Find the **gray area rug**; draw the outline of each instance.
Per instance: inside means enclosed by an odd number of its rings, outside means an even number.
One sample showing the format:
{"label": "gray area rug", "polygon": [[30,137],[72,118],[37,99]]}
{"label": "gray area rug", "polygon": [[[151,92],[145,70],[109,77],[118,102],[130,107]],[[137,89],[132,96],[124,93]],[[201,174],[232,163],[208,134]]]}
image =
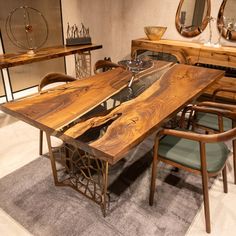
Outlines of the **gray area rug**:
{"label": "gray area rug", "polygon": [[96,236],[113,235],[141,236],[164,235],[185,235],[188,228],[202,203],[201,184],[201,178],[182,171],[176,172],[168,166],[163,164],[159,165],[158,178],[154,204],[151,208],[148,203],[150,179],[151,154],[150,152],[140,158],[132,160],[125,158],[110,169],[111,177],[111,182],[109,188],[111,195],[111,203],[109,213],[107,217],[103,217],[99,206],[72,189],[68,187],[55,187],[53,181],[49,160],[45,157],[41,157],[0,180],[0,207],[21,224],[30,232],[34,235],[46,236],[53,235],[58,236],[63,235],[92,235]]}

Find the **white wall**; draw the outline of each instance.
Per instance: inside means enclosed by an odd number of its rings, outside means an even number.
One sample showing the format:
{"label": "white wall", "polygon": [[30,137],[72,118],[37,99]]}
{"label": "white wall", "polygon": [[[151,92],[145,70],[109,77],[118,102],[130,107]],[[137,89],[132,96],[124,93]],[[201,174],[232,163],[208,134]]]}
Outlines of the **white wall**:
{"label": "white wall", "polygon": [[226,7],[225,8],[226,13],[227,11],[227,15],[229,18],[233,18],[235,21],[236,15],[236,9],[235,0],[228,0],[227,3]]}
{"label": "white wall", "polygon": [[[90,32],[94,43],[103,44],[103,49],[93,52],[93,64],[97,59],[101,59],[107,56],[111,56],[112,60],[115,61],[130,57],[131,40],[138,38],[145,37],[143,27],[149,25],[154,25],[167,26],[167,30],[162,38],[187,41],[206,42],[209,37],[209,27],[207,27],[203,33],[196,37],[192,38],[184,38],[178,33],[175,27],[175,14],[180,0],[95,0],[62,0],[63,6],[63,11],[64,27],[66,26],[66,22],[77,23],[81,21],[90,28]],[[211,0],[211,16],[217,17],[222,0]],[[217,42],[219,34],[216,25],[216,21],[212,23],[213,37],[213,42]],[[222,44],[235,46],[236,44],[222,39]]]}
{"label": "white wall", "polygon": [[[75,0],[61,0],[62,10],[63,32],[64,30],[64,41],[65,43],[67,29],[67,25],[68,21],[71,25],[75,24],[79,25],[81,22],[81,18],[80,5],[79,1]],[[67,74],[74,76],[75,76],[75,70],[74,59],[74,55],[70,55],[72,56],[66,56],[66,62]]]}
{"label": "white wall", "polygon": [[[92,51],[92,64],[94,64],[97,60],[102,59],[106,56],[110,56],[115,58],[119,58],[122,53],[120,47],[122,44],[121,33],[120,35],[122,24],[121,20],[122,18],[122,5],[123,0],[82,0],[62,0],[62,7],[64,27],[64,35],[66,34],[67,22],[71,24],[75,23],[78,25],[83,24],[90,29],[90,34],[92,38],[92,42],[96,44],[103,44],[103,49]],[[67,74],[75,75],[73,59],[73,55],[67,58]]]}

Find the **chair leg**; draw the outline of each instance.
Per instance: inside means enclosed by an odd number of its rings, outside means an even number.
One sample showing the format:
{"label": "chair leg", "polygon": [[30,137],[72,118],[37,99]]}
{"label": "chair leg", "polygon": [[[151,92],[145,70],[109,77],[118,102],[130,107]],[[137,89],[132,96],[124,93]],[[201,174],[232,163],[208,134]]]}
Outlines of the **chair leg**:
{"label": "chair leg", "polygon": [[222,171],[223,183],[224,193],[228,193],[227,177],[227,170],[226,165],[225,165]]}
{"label": "chair leg", "polygon": [[208,188],[208,177],[206,159],[206,153],[205,144],[201,142],[200,143],[200,151],[201,161],[201,165],[202,171],[201,169],[202,179],[203,196],[204,202],[205,222],[206,228],[206,232],[209,233],[211,232],[210,217],[209,197]]}
{"label": "chair leg", "polygon": [[233,145],[233,159],[234,173],[234,184],[236,184],[236,139],[232,141]]}
{"label": "chair leg", "polygon": [[153,158],[152,169],[151,184],[150,189],[149,204],[151,206],[153,205],[154,195],[156,182],[157,168],[157,148],[155,147],[156,145],[154,147],[153,154],[154,152]]}
{"label": "chair leg", "polygon": [[43,151],[43,132],[44,131],[40,130],[39,139],[39,155],[42,155]]}
{"label": "chair leg", "polygon": [[70,158],[69,146],[66,142],[65,144],[65,154],[67,159],[66,160],[66,166],[68,169],[69,170],[73,169],[72,168],[70,161],[69,162]]}
{"label": "chair leg", "polygon": [[203,192],[204,204],[205,220],[206,228],[206,232],[209,233],[211,232],[210,217],[209,199],[208,186],[208,178],[207,173],[202,173],[202,180]]}

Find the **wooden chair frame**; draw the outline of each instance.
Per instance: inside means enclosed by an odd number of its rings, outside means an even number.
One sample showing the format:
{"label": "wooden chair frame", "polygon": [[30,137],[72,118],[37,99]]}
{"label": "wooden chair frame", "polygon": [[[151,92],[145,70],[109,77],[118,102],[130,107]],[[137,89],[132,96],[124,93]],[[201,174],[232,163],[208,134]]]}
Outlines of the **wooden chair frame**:
{"label": "wooden chair frame", "polygon": [[[197,104],[198,106],[202,106],[212,108],[218,108],[224,110],[228,110],[232,111],[236,110],[236,106],[232,105],[233,104],[219,103],[215,103],[216,97],[217,99],[217,94],[224,92],[235,94],[236,97],[236,89],[228,88],[219,88],[215,90],[214,91],[212,95],[212,102],[202,102]],[[216,133],[220,131],[221,132],[223,132],[223,125],[222,116],[219,114],[215,114],[218,115],[218,119],[219,129],[215,130],[211,128],[198,124],[194,118],[196,117],[196,111],[195,113],[195,117],[192,117],[192,121],[191,122],[193,126],[193,130],[194,128],[198,128],[208,131],[206,132],[211,132]],[[232,123],[232,127],[234,127],[233,125]]]}
{"label": "wooden chair frame", "polygon": [[[48,85],[54,83],[58,83],[60,82],[65,83],[72,82],[76,80],[76,78],[63,74],[59,73],[52,73],[48,74],[43,78],[38,86],[38,89],[39,93],[42,92],[43,88]],[[42,155],[43,153],[43,132],[44,131],[40,130],[39,139],[39,155]]]}
{"label": "wooden chair frame", "polygon": [[[220,103],[214,101],[216,97],[217,93],[225,91],[235,93],[236,95],[236,89],[224,88],[218,88],[220,89],[216,89],[213,93],[213,102],[207,101],[198,103],[197,105],[193,106],[192,105],[188,106],[183,110],[181,120],[181,125],[183,125],[185,118],[186,113],[190,110],[190,115],[188,120],[187,129],[188,127],[189,129],[192,124],[192,129],[193,131],[197,129],[197,128],[202,129],[206,131],[206,133],[220,133],[224,132],[223,116],[232,120],[232,128],[236,127],[236,120],[235,116],[236,110],[236,105]],[[197,112],[209,113],[217,115],[218,119],[218,128],[217,130],[198,124],[196,121]],[[234,184],[236,184],[236,139],[232,139],[233,157],[234,179]]]}
{"label": "wooden chair frame", "polygon": [[[198,106],[202,106],[212,108],[217,108],[221,109],[220,113],[223,110],[236,111],[236,106],[231,104],[223,103],[216,103],[215,101],[217,97],[217,94],[224,92],[229,93],[235,94],[236,97],[236,89],[228,88],[216,88],[212,94],[212,101],[202,102],[197,104]],[[210,128],[196,123],[194,119],[192,121],[194,128],[197,127],[203,129],[204,129],[209,132],[223,132],[223,124],[221,120],[222,118],[221,114],[217,113],[219,114],[215,114],[218,116],[218,120],[219,128],[218,130],[208,129]],[[223,115],[225,115],[224,113]],[[233,125],[232,127],[234,127]]]}
{"label": "wooden chair frame", "polygon": [[[152,172],[150,192],[149,204],[153,205],[154,194],[155,190],[155,186],[157,171],[157,163],[160,161],[164,162],[173,166],[202,176],[202,182],[204,203],[205,219],[206,229],[207,233],[211,233],[210,218],[209,198],[208,189],[208,177],[216,176],[219,172],[212,173],[208,173],[207,169],[206,158],[206,146],[205,148],[206,143],[223,142],[231,139],[235,139],[236,135],[236,127],[228,131],[222,133],[212,134],[200,134],[192,132],[188,132],[179,130],[168,129],[164,129],[157,133],[155,140],[154,148],[153,153],[154,151],[153,159]],[[158,150],[160,139],[165,135],[169,135],[178,137],[188,139],[199,142],[200,152],[201,170],[196,170],[166,159],[158,154]],[[222,171],[224,192],[226,193],[228,192],[227,183],[227,174],[226,165],[219,171]],[[229,116],[235,119],[236,117],[236,113],[232,112],[228,112],[228,116]],[[233,154],[235,161],[236,159],[236,151]],[[181,118],[181,126],[183,125],[183,121]],[[207,110],[200,107],[201,110]],[[185,109],[185,111],[189,109],[189,107]],[[220,113],[220,109],[216,112]],[[192,106],[195,108],[197,106]]]}
{"label": "wooden chair frame", "polygon": [[215,101],[216,98],[218,93],[223,92],[232,93],[236,95],[236,89],[228,88],[219,88],[215,89],[212,95],[212,101]]}
{"label": "wooden chair frame", "polygon": [[98,70],[103,69],[105,71],[110,70],[114,68],[120,67],[124,67],[123,66],[107,60],[99,60],[95,63],[94,68],[94,74],[98,74],[99,73]]}
{"label": "wooden chair frame", "polygon": [[[196,105],[192,105],[185,107],[182,113],[181,120],[182,125],[184,124],[183,123],[186,119],[186,113],[189,112],[189,116],[187,126],[188,129],[192,124],[192,130],[194,130],[197,128],[203,129],[207,131],[207,133],[215,133],[224,132],[223,125],[223,116],[232,120],[232,127],[234,127],[235,118],[234,117],[234,113],[236,113],[236,105],[218,103],[214,102],[201,102]],[[209,113],[217,115],[219,128],[216,130],[196,123],[196,116],[197,112]]]}

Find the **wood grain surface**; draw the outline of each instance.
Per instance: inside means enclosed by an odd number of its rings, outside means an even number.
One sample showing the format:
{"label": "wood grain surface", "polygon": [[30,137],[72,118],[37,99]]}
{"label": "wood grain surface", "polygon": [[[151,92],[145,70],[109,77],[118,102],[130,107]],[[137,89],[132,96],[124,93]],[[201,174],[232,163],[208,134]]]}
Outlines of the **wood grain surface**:
{"label": "wood grain surface", "polygon": [[87,79],[83,79],[56,87],[52,89],[46,90],[41,93],[28,98],[13,102],[7,103],[0,108],[4,111],[7,112],[20,119],[24,119],[27,123],[28,120],[36,126],[44,130],[48,128],[52,130],[60,129],[77,119],[89,111],[126,86],[132,76],[130,72],[119,68],[118,69],[94,76]]}
{"label": "wood grain surface", "polygon": [[175,56],[179,62],[179,63],[186,64],[192,64],[192,65],[198,62],[200,47],[201,49],[201,44],[189,42],[180,41],[176,40],[163,40],[153,41],[146,39],[135,39],[137,40],[132,40],[131,51],[131,56],[134,57],[137,51],[147,50],[157,52],[171,53],[170,54]]}
{"label": "wood grain surface", "polygon": [[[77,124],[75,128],[71,130],[68,130],[64,133],[69,137],[76,138],[93,126],[98,126],[112,120],[112,123],[111,123],[103,136],[97,140],[89,144],[94,150],[98,150],[103,153],[104,156],[109,156],[109,163],[114,163],[121,159],[127,151],[128,151],[153,132],[167,119],[180,110],[184,106],[202,93],[203,89],[209,86],[217,79],[223,76],[223,72],[220,71],[183,65],[175,65],[157,81],[141,95],[134,99],[123,104],[104,116],[100,117],[96,117]],[[75,130],[79,131],[78,134]]]}
{"label": "wood grain surface", "polygon": [[174,40],[162,39],[164,40],[153,41],[146,39],[137,39],[132,41],[131,52],[132,57],[134,57],[137,51],[148,50],[156,52],[160,52],[169,53],[175,56],[180,63],[193,65],[197,63],[205,63],[207,64],[223,66],[236,68],[236,47],[224,46],[217,48],[204,46],[204,44],[195,42],[189,42]]}
{"label": "wood grain surface", "polygon": [[[177,64],[173,66],[171,63],[163,62],[157,62],[153,68],[141,74],[139,78],[152,75],[152,70],[159,74],[160,78],[153,83],[150,87],[137,97],[131,100],[124,102],[120,105],[102,114],[96,113],[78,121],[77,119],[108,98],[118,92],[127,85],[131,77],[131,73],[121,68],[117,68],[111,71],[103,73],[87,79],[81,80],[62,86],[39,95],[2,105],[1,109],[6,112],[54,135],[69,143],[75,145],[96,156],[113,164],[122,158],[126,153],[159,127],[165,121],[178,111],[185,105],[201,94],[205,88],[209,86],[215,81],[223,76],[222,71]],[[87,132],[105,126],[103,132],[93,140],[86,142],[82,138]],[[169,71],[166,67],[170,67]]]}
{"label": "wood grain surface", "polygon": [[[175,56],[179,62],[179,63],[186,64],[194,65],[198,63],[228,67],[236,68],[236,48],[231,46],[223,46],[219,48],[210,47],[204,46],[204,43],[193,42],[189,42],[174,40],[170,40],[166,39],[155,41],[151,41],[147,39],[137,39],[132,41],[131,54],[134,58],[137,52],[137,51],[150,50],[148,51],[161,52],[168,53]],[[236,82],[236,78],[231,78],[226,77],[220,81],[220,86],[229,87]],[[211,89],[211,87],[205,91],[205,94],[208,94],[219,85],[215,83]],[[227,99],[232,99],[230,94],[223,94],[222,99],[226,98]]]}
{"label": "wood grain surface", "polygon": [[6,54],[1,54],[0,57],[0,69],[11,67],[19,65],[27,64],[40,61],[47,60],[60,57],[69,55],[81,52],[94,50],[102,48],[102,45],[90,44],[92,45],[88,45],[68,46],[57,46],[39,49],[37,50],[36,51],[34,55],[30,55],[26,52],[22,53]]}

